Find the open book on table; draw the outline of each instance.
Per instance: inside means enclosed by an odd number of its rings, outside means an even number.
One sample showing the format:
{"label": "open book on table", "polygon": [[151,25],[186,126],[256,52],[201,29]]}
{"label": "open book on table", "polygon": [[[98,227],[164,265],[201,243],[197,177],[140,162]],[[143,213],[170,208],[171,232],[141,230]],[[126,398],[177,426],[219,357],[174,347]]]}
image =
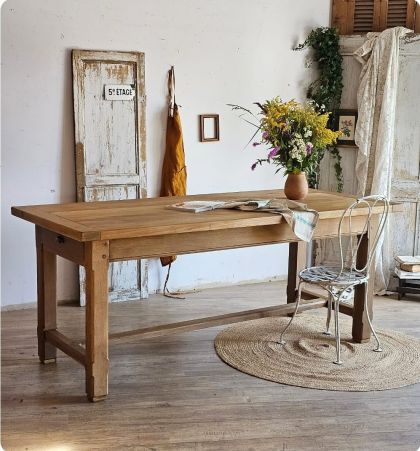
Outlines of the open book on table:
{"label": "open book on table", "polygon": [[281,198],[283,199],[251,199],[241,200],[217,201],[198,200],[181,202],[170,205],[168,208],[183,211],[197,213],[218,209],[237,209],[247,211],[260,210],[264,211],[290,209],[306,209],[306,205],[301,203]]}

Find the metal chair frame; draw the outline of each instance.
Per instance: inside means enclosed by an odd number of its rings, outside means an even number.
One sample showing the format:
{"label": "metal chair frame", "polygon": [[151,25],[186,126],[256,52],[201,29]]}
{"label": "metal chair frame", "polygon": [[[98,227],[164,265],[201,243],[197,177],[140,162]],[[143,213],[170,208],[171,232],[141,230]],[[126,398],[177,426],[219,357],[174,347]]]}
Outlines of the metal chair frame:
{"label": "metal chair frame", "polygon": [[[333,301],[334,303],[335,328],[336,348],[336,359],[335,364],[342,365],[340,349],[339,308],[342,295],[349,288],[354,289],[355,285],[365,284],[365,294],[364,305],[370,329],[375,338],[377,345],[374,352],[382,352],[382,350],[379,339],[374,329],[370,316],[368,306],[368,300],[367,285],[373,260],[379,243],[384,231],[388,217],[389,211],[389,201],[385,196],[379,195],[372,195],[358,199],[346,209],[340,219],[338,233],[340,252],[341,268],[315,267],[307,268],[299,273],[299,280],[295,310],[288,324],[280,335],[279,344],[283,345],[287,344],[283,339],[285,333],[292,323],[298,311],[301,298],[302,284],[307,283],[319,285],[328,292],[328,309],[325,335],[331,335],[330,328],[330,324]],[[357,268],[357,255],[364,235],[370,233],[373,211],[379,204],[383,208],[376,234],[368,251],[367,261],[363,268]],[[354,209],[363,205],[367,206],[369,211],[363,228],[357,240],[355,245],[353,245],[354,234],[352,232],[352,217]],[[305,273],[315,268],[319,270],[330,271],[332,270],[338,274],[333,280],[305,280]],[[346,268],[346,257],[343,252],[343,238],[342,227],[345,219],[348,219],[348,230],[350,237],[349,247],[350,249],[350,265]],[[351,276],[353,273],[356,277],[352,280]],[[350,275],[347,281],[346,280],[346,275]]]}

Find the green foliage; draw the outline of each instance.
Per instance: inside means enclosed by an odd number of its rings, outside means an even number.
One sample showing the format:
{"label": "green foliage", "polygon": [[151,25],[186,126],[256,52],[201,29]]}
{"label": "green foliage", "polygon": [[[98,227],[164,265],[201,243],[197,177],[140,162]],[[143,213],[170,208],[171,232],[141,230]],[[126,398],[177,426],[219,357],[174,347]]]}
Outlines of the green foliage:
{"label": "green foliage", "polygon": [[336,161],[334,165],[335,172],[337,180],[337,190],[338,192],[342,192],[343,188],[343,173],[341,164],[341,160],[342,158],[337,147],[338,146],[330,146],[329,149],[330,153],[335,157]]}
{"label": "green foliage", "polygon": [[[334,114],[340,105],[343,86],[342,67],[343,59],[340,53],[338,32],[336,28],[320,27],[311,31],[306,40],[295,48],[295,50],[302,50],[308,47],[312,48],[314,52],[313,59],[317,64],[319,73],[319,77],[313,82],[310,85],[307,92],[307,97],[315,102],[315,107],[321,112],[329,111],[332,113],[328,124],[331,129]],[[338,185],[338,191],[342,191],[343,187],[343,177],[341,163],[341,157],[336,146],[330,146],[326,149],[335,157],[336,161],[334,166]],[[325,152],[318,152],[318,163],[312,172],[308,173],[308,180],[311,187],[317,187],[319,182],[319,165]]]}

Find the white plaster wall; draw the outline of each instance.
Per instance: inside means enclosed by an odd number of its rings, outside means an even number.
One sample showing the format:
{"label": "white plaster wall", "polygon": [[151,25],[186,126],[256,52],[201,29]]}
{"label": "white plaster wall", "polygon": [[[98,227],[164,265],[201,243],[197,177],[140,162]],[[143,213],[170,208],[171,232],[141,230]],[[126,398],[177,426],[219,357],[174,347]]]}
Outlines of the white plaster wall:
{"label": "white plaster wall", "polygon": [[[10,206],[15,205],[67,202],[75,200],[73,120],[70,52],[72,48],[146,52],[148,196],[157,196],[164,145],[166,105],[166,74],[171,63],[176,66],[177,100],[181,105],[188,174],[188,190],[189,194],[283,187],[283,180],[270,166],[250,172],[256,151],[252,147],[242,150],[253,130],[226,107],[227,102],[247,106],[278,94],[285,99],[303,99],[309,75],[304,63],[305,54],[290,49],[314,27],[329,24],[330,0],[120,0],[8,0],[1,8],[2,65],[2,305],[28,303],[36,300],[36,280],[34,226],[10,215]],[[225,284],[285,275],[287,264],[287,246],[278,245],[256,248],[181,256],[174,266],[170,284],[173,289],[221,283]],[[198,138],[198,117],[199,113],[220,113],[222,139],[216,143],[199,143]],[[78,297],[77,273],[73,265],[59,261],[59,300]],[[156,260],[150,263],[150,291],[161,288],[163,274]]]}

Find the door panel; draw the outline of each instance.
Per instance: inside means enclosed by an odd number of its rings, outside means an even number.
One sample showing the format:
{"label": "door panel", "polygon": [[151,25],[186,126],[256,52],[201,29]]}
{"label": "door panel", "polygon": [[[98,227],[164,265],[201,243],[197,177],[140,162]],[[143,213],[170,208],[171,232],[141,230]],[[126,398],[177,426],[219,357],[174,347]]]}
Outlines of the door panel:
{"label": "door panel", "polygon": [[[78,201],[90,202],[95,201],[133,199],[146,197],[145,146],[145,118],[144,55],[136,52],[103,52],[74,50],[73,56],[74,96],[76,148],[77,189]],[[126,300],[147,297],[147,261],[136,261],[110,263],[109,280],[109,292],[111,300]],[[136,90],[132,100],[105,100],[105,85],[129,85]],[[85,303],[84,278],[84,269],[80,267],[80,281],[81,305]]]}
{"label": "door panel", "polygon": [[111,84],[115,85],[122,84],[131,85],[135,83],[135,67],[133,63],[117,64],[105,62],[87,61],[85,65],[84,82],[85,94],[85,170],[87,175],[97,175],[103,177],[110,175],[123,174],[138,175],[138,155],[136,143],[136,106],[134,101],[110,101],[104,100],[104,84]]}

